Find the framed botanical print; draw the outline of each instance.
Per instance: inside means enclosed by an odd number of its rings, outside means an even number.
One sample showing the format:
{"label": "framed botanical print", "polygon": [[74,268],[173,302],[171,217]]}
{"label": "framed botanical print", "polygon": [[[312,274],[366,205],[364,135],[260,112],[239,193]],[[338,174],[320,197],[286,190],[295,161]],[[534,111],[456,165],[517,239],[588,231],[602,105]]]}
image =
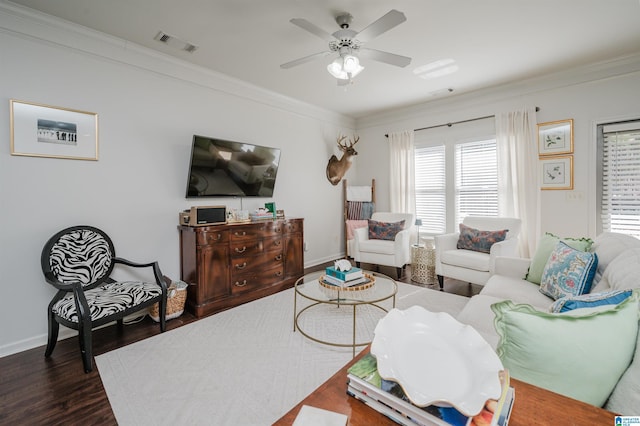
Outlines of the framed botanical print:
{"label": "framed botanical print", "polygon": [[540,160],[541,168],[541,190],[573,190],[573,156],[552,156],[554,157],[543,158]]}
{"label": "framed botanical print", "polygon": [[573,119],[563,120],[538,124],[538,148],[539,156],[543,156],[563,154],[569,154],[573,153]]}

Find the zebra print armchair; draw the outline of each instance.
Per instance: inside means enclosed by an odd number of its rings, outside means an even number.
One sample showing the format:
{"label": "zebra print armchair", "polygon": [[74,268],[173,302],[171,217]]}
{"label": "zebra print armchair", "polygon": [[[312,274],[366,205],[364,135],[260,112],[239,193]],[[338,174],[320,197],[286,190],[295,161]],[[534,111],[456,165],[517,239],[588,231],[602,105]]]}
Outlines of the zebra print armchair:
{"label": "zebra print armchair", "polygon": [[[119,326],[122,326],[124,317],[148,307],[158,302],[159,306],[161,331],[165,332],[165,323],[167,292],[167,286],[157,262],[140,264],[115,256],[115,250],[111,240],[102,230],[89,226],[74,226],[60,231],[50,238],[44,247],[41,256],[41,267],[46,281],[59,290],[48,305],[48,341],[44,357],[50,357],[57,343],[60,324],[78,331],[80,347],[85,373],[93,370],[92,343],[92,329],[116,320]],[[154,282],[128,281],[116,281],[110,277],[116,263],[136,268],[148,267],[153,269]]]}

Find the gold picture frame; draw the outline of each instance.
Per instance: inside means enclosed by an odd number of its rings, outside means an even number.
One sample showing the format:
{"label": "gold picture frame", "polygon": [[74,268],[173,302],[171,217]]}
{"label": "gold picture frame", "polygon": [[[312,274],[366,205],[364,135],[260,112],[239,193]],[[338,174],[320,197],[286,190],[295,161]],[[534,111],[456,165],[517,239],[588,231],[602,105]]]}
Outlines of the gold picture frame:
{"label": "gold picture frame", "polygon": [[41,104],[20,101],[11,99],[10,104],[10,133],[11,155],[22,156],[86,160],[98,161],[98,114],[84,111]]}
{"label": "gold picture frame", "polygon": [[541,190],[573,190],[573,158],[572,154],[567,156],[555,156],[542,158],[540,161],[541,167]]}
{"label": "gold picture frame", "polygon": [[538,151],[540,157],[552,155],[567,154],[572,154],[574,149],[573,132],[573,119],[566,119],[557,121],[542,123],[538,124]]}

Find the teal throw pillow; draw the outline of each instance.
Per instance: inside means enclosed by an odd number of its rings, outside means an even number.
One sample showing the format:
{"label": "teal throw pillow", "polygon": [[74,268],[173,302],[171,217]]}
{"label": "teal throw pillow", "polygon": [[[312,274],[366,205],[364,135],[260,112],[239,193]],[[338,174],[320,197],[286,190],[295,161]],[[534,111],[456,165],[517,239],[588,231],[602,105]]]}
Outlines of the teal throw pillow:
{"label": "teal throw pillow", "polygon": [[570,311],[576,309],[587,308],[606,305],[618,304],[625,300],[632,295],[632,290],[617,290],[605,292],[585,294],[573,297],[564,297],[557,300],[553,303],[549,309],[550,312],[558,313]]}
{"label": "teal throw pillow", "polygon": [[464,249],[486,253],[489,253],[492,245],[498,242],[505,240],[508,230],[484,231],[469,227],[461,223],[459,226],[459,238],[457,244],[457,249]]}
{"label": "teal throw pillow", "polygon": [[597,257],[594,253],[584,252],[573,248],[560,241],[552,252],[544,269],[540,285],[540,292],[556,300],[564,297],[577,296],[589,292],[597,266]]}
{"label": "teal throw pillow", "polygon": [[558,241],[562,241],[571,247],[583,251],[589,251],[593,242],[590,238],[562,238],[550,233],[545,233],[540,240],[536,252],[532,258],[530,267],[526,277],[526,280],[536,284],[540,284],[543,272],[550,255]]}
{"label": "teal throw pillow", "polygon": [[372,220],[368,220],[368,231],[369,239],[391,240],[395,240],[397,233],[404,229],[405,222],[404,220],[397,222],[384,222]]}
{"label": "teal throw pillow", "polygon": [[508,300],[490,306],[495,314],[494,325],[499,337],[497,352],[505,368],[509,370],[512,377],[599,407],[603,405],[631,362],[635,350],[638,327],[638,298],[636,293],[621,304],[582,309],[558,314],[539,311],[529,305],[517,305]]}

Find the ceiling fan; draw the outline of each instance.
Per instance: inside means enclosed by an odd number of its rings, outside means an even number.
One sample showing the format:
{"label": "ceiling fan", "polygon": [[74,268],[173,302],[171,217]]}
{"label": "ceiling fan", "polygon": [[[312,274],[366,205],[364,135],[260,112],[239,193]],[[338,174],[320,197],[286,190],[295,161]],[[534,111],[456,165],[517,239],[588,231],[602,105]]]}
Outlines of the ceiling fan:
{"label": "ceiling fan", "polygon": [[365,68],[359,64],[359,57],[366,58],[400,67],[405,67],[411,62],[412,58],[382,51],[363,47],[363,44],[407,20],[403,13],[394,9],[383,16],[359,32],[350,29],[350,25],[353,19],[352,15],[347,13],[341,14],[334,18],[341,29],[331,34],[303,18],[293,18],[290,22],[328,42],[329,50],[317,53],[282,64],[280,68],[287,69],[338,52],[338,57],[326,67],[328,72],[337,79],[339,85],[344,85],[350,83],[354,77]]}

